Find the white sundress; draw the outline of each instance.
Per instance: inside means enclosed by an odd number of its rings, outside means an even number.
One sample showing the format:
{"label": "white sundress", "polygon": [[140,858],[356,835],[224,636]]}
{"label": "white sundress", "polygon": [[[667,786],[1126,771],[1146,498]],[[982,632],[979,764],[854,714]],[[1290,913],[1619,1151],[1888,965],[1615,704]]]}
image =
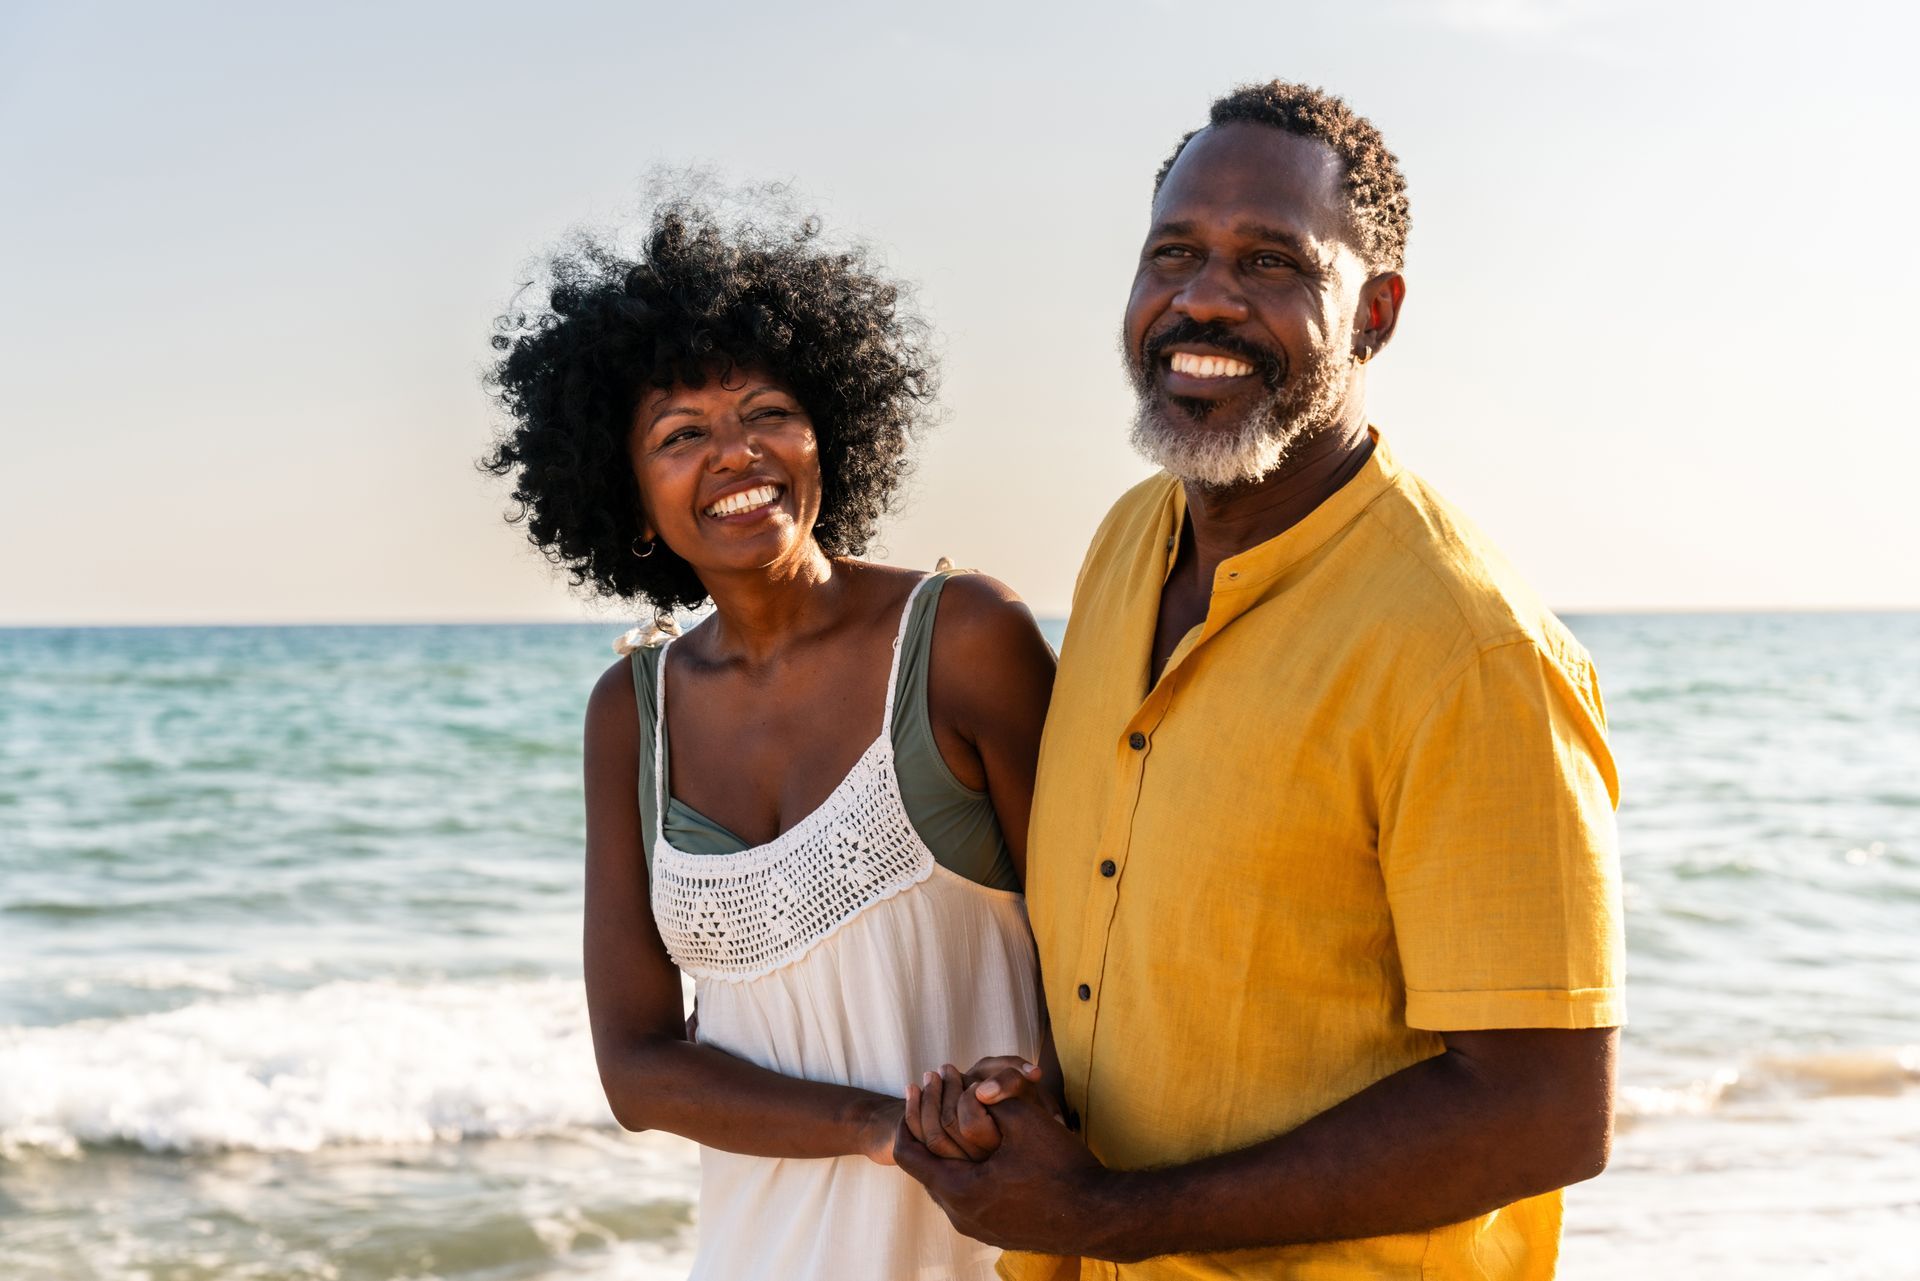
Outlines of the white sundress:
{"label": "white sundress", "polygon": [[[1038,1055],[1040,1022],[1036,956],[1021,895],[983,886],[941,867],[909,821],[896,777],[891,729],[902,637],[922,580],[909,596],[893,648],[881,732],[823,804],[771,842],[729,854],[687,854],[665,837],[666,653],[656,663],[654,786],[658,819],[652,850],[652,906],[660,934],[675,963],[696,982],[699,1041],[788,1076],[855,1086],[895,1096],[922,1071],[950,1061],[963,1068],[987,1054]],[[920,1186],[902,1171],[856,1156],[809,1160],[748,1156],[702,1147],[695,1281],[987,1281],[999,1251],[956,1232]]]}

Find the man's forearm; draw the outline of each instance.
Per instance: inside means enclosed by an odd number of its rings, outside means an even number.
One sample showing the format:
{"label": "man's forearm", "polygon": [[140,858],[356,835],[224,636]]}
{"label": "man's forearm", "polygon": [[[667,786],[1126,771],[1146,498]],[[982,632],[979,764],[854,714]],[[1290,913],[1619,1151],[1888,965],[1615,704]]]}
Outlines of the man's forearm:
{"label": "man's forearm", "polygon": [[1476,1033],[1452,1039],[1466,1044],[1396,1073],[1288,1133],[1250,1147],[1178,1167],[1109,1174],[1098,1183],[1085,1225],[1089,1257],[1125,1261],[1172,1253],[1206,1252],[1364,1237],[1423,1230],[1468,1219],[1526,1197],[1592,1177],[1604,1167],[1610,1142],[1614,1033],[1602,1031]]}

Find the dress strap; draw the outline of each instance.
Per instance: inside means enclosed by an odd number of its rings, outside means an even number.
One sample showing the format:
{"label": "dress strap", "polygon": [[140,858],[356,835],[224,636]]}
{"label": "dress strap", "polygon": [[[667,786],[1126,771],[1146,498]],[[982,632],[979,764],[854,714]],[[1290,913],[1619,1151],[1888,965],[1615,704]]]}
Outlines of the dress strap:
{"label": "dress strap", "polygon": [[667,713],[666,702],[666,655],[672,641],[670,637],[659,646],[655,662],[655,721],[654,732],[653,779],[656,802],[655,817],[656,841],[664,836],[667,822],[667,807],[664,746]]}
{"label": "dress strap", "polygon": [[899,626],[893,644],[892,655],[883,710],[883,722],[880,738],[884,741],[891,742],[893,711],[905,637],[915,602],[926,585],[939,575],[930,573],[919,580],[910,593],[903,607]]}

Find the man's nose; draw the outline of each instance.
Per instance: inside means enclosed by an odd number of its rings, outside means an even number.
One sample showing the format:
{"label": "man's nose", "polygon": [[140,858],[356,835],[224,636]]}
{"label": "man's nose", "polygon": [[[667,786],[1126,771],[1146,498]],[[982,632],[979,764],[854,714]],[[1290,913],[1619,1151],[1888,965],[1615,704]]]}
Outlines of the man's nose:
{"label": "man's nose", "polygon": [[1249,315],[1249,308],[1234,276],[1231,265],[1217,260],[1209,262],[1187,279],[1172,301],[1174,310],[1198,323],[1220,322],[1237,323],[1245,321]]}

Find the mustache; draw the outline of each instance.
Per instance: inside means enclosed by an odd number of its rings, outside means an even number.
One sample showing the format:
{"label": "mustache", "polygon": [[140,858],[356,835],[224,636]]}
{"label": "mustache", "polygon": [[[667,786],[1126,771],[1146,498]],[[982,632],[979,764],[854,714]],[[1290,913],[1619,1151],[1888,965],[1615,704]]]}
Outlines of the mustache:
{"label": "mustache", "polygon": [[1283,355],[1242,339],[1215,323],[1202,323],[1183,317],[1164,331],[1143,342],[1143,358],[1148,369],[1154,368],[1168,347],[1183,343],[1208,346],[1242,360],[1254,367],[1264,386],[1271,390],[1277,389],[1286,378],[1287,363]]}

